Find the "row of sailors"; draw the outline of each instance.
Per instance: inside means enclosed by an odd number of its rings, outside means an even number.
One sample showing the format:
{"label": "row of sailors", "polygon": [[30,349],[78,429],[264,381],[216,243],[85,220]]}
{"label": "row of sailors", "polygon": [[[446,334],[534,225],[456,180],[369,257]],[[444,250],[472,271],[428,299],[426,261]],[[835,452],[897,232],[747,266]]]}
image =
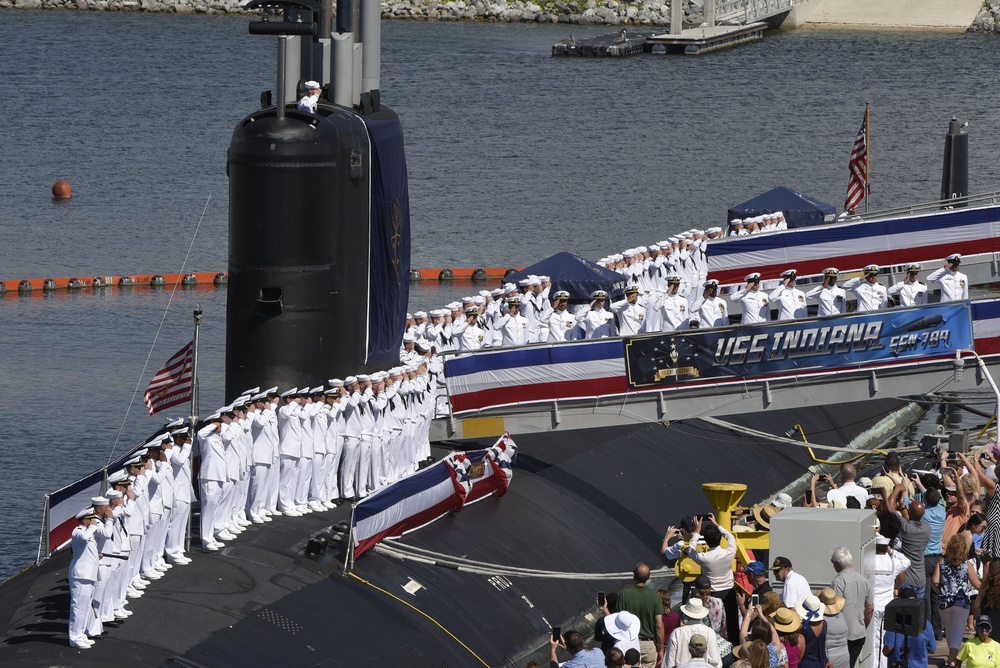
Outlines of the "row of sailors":
{"label": "row of sailors", "polygon": [[730,220],[728,236],[732,237],[752,235],[757,233],[778,231],[787,229],[787,223],[782,212],[776,212],[742,219],[737,218]]}
{"label": "row of sailors", "polygon": [[215,551],[250,524],[270,521],[270,515],[296,516],[335,507],[339,501],[360,499],[415,471],[430,454],[428,431],[433,409],[432,392],[441,361],[424,358],[424,362],[414,362],[385,371],[328,381],[328,387],[294,388],[278,394],[277,388],[242,396],[207,419],[197,431],[201,457],[201,539],[204,550]]}
{"label": "row of sailors", "polygon": [[721,228],[710,228],[706,230],[689,230],[660,243],[634,248],[599,260],[598,264],[624,275],[630,284],[638,287],[642,296],[654,291],[666,292],[666,279],[670,276],[678,276],[681,280],[680,293],[694,302],[698,287],[707,279],[708,267],[708,246],[710,240],[723,237]]}
{"label": "row of sailors", "polygon": [[[446,350],[474,350],[485,347],[496,347],[679,330],[695,327],[708,328],[729,324],[728,304],[719,295],[719,283],[713,280],[701,284],[701,294],[693,301],[681,293],[682,280],[677,276],[667,276],[665,290],[652,289],[645,294],[634,284],[625,289],[626,299],[607,305],[607,292],[592,292],[590,304],[569,309],[569,294],[564,291],[555,292],[551,305],[540,291],[519,295],[513,285],[508,285],[503,297],[486,305],[468,305],[456,320],[450,312],[435,312],[435,321],[424,330],[410,329],[404,337],[404,354],[411,354],[421,332],[433,332],[432,337],[420,339],[421,350],[433,346]],[[895,296],[903,307],[927,303],[927,286],[917,279],[921,266],[911,263],[907,268],[907,277],[888,288],[878,282],[880,267],[870,264],[863,269],[863,277],[853,278],[838,286],[839,271],[835,268],[825,269],[823,283],[805,292],[796,287],[797,272],[793,269],[783,271],[781,284],[770,292],[761,290],[759,272],[748,275],[744,286],[730,296],[730,301],[742,305],[742,324],[770,321],[772,308],[776,303],[779,320],[807,317],[807,300],[814,299],[818,302],[817,315],[843,314],[846,310],[848,290],[856,296],[859,311],[886,308],[889,296]],[[941,284],[942,301],[968,299],[968,279],[959,269],[962,256],[952,253],[943,266],[929,275],[927,280]]]}
{"label": "row of sailors", "polygon": [[[742,324],[770,321],[772,302],[777,304],[779,320],[807,317],[807,300],[815,298],[818,304],[817,315],[832,315],[845,313],[847,303],[847,290],[857,297],[857,311],[869,311],[887,308],[889,296],[895,296],[901,306],[923,305],[928,302],[927,285],[919,280],[920,264],[912,263],[906,266],[907,276],[888,288],[879,283],[880,266],[873,264],[864,267],[863,276],[850,279],[841,287],[837,285],[839,271],[835,268],[825,269],[823,283],[805,293],[796,287],[796,272],[793,268],[781,273],[781,285],[768,293],[760,289],[760,273],[753,273],[745,277],[746,284],[730,296],[731,301],[741,303],[743,308]],[[967,276],[960,271],[961,255],[956,253],[947,257],[943,266],[928,275],[927,281],[940,284],[942,302],[969,299]]]}
{"label": "row of sailors", "polygon": [[177,421],[126,462],[123,469],[108,476],[108,487],[103,496],[91,498],[92,505],[76,515],[78,523],[71,536],[72,558],[68,575],[70,588],[69,642],[72,647],[86,649],[94,644],[93,638],[102,635],[105,626],[116,626],[133,613],[126,608],[128,600],[140,597],[152,580],[161,578],[173,565],[184,565],[192,561],[183,554],[191,504],[194,498],[191,473],[192,441],[190,431]]}
{"label": "row of sailors", "polygon": [[144,589],[174,566],[191,563],[184,550],[193,492],[191,462],[194,454],[200,454],[201,537],[204,550],[214,552],[251,524],[269,522],[272,515],[297,515],[335,507],[337,500],[361,498],[417,469],[419,462],[429,457],[430,387],[441,366],[440,359],[427,357],[420,363],[410,363],[381,373],[329,380],[330,388],[252,390],[197,425],[197,445],[180,419],[169,424],[126,462],[122,470],[110,474],[106,493],[76,515],[78,523],[71,538],[69,645],[89,649],[107,625],[115,626],[132,614],[126,607],[129,599],[141,597]]}

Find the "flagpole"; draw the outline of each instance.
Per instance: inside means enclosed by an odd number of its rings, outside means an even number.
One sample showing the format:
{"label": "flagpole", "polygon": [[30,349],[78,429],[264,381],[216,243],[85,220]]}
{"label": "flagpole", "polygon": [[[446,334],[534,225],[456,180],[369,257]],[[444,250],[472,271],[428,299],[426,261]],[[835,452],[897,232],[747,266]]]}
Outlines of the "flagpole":
{"label": "flagpole", "polygon": [[200,328],[202,313],[199,305],[194,311],[194,344],[192,368],[192,379],[191,406],[190,410],[191,424],[194,425],[198,418],[198,391],[199,387],[197,371],[198,371],[198,357]]}
{"label": "flagpole", "polygon": [[865,199],[866,209],[866,214],[869,213],[870,207],[870,168],[871,147],[870,144],[870,102],[866,102],[865,131],[865,145],[866,149],[865,158],[866,165],[865,172],[866,180],[865,187],[866,195]]}

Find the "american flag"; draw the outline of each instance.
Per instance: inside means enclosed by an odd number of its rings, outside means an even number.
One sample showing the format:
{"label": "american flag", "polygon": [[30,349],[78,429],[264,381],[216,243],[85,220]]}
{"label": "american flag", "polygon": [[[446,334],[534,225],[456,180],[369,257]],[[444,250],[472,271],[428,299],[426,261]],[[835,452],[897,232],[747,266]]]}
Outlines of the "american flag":
{"label": "american flag", "polygon": [[190,401],[193,389],[193,358],[194,342],[191,341],[168,360],[164,366],[156,373],[144,394],[145,402],[149,409],[149,414],[153,415],[161,410],[182,404]]}
{"label": "american flag", "polygon": [[852,149],[849,165],[850,179],[845,202],[845,210],[851,212],[855,210],[866,195],[868,176],[868,161],[867,130],[868,114],[866,109],[866,114]]}

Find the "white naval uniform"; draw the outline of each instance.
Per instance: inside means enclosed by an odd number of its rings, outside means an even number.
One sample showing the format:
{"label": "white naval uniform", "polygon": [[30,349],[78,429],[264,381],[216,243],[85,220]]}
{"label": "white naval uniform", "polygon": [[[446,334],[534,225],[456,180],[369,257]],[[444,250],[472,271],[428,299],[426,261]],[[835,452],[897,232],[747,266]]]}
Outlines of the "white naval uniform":
{"label": "white naval uniform", "polygon": [[735,303],[742,303],[742,313],[741,324],[751,324],[763,322],[768,322],[770,319],[770,308],[767,294],[760,290],[747,290],[742,287],[730,296],[730,300]]}
{"label": "white naval uniform", "polygon": [[209,423],[198,432],[199,446],[202,460],[199,472],[201,511],[200,530],[203,547],[214,542],[214,534],[222,528],[221,518],[217,517],[219,513],[223,487],[227,479],[225,444],[216,429],[216,423]]}
{"label": "white naval uniform", "polygon": [[101,522],[97,522],[88,527],[76,526],[71,537],[72,558],[68,575],[70,591],[69,639],[73,645],[87,640],[87,634],[99,635],[102,628],[93,605],[95,592],[100,570],[99,558],[95,534],[99,531],[111,533],[110,523],[106,526]]}
{"label": "white naval uniform", "polygon": [[720,297],[712,297],[703,299],[696,309],[692,309],[698,316],[700,323],[700,328],[709,328],[720,327],[729,325],[728,306],[724,299]]}
{"label": "white naval uniform", "polygon": [[497,319],[495,326],[500,335],[500,345],[506,347],[523,345],[528,342],[528,320],[522,314],[511,315],[508,313]]}
{"label": "white naval uniform", "polygon": [[277,419],[279,431],[279,458],[280,462],[278,500],[277,508],[281,512],[295,511],[295,496],[302,439],[300,415],[303,407],[294,400],[281,406],[277,412]]}
{"label": "white naval uniform", "polygon": [[888,292],[889,295],[898,295],[900,305],[904,307],[919,305],[923,305],[927,303],[927,287],[924,283],[917,281],[907,281],[901,281],[889,287]]}
{"label": "white naval uniform", "polygon": [[929,274],[927,278],[928,282],[938,282],[941,286],[941,302],[961,300],[965,300],[969,299],[968,286],[968,281],[967,277],[964,273],[944,268],[940,268]]}
{"label": "white naval uniform", "polygon": [[610,304],[611,311],[618,316],[618,328],[620,336],[631,336],[645,331],[644,327],[646,314],[646,309],[637,303],[629,303],[626,299]]}
{"label": "white naval uniform", "polygon": [[778,306],[778,313],[777,320],[788,320],[807,317],[806,298],[804,292],[796,288],[783,285],[779,285],[779,287],[772,291],[769,296],[770,302],[777,302]]}
{"label": "white naval uniform", "polygon": [[572,340],[576,338],[576,319],[568,309],[563,310],[555,309],[548,318],[548,342]]}
{"label": "white naval uniform", "polygon": [[593,339],[614,336],[614,315],[609,311],[603,309],[595,310],[588,306],[576,316],[576,320],[581,328],[584,339]]}
{"label": "white naval uniform", "polygon": [[822,316],[842,314],[846,311],[846,292],[841,288],[835,285],[831,287],[830,286],[820,285],[812,289],[806,293],[806,299],[816,297],[818,305],[817,315]]}
{"label": "white naval uniform", "polygon": [[883,309],[887,306],[887,299],[888,293],[885,287],[878,283],[870,284],[862,277],[857,277],[848,280],[843,285],[843,289],[852,291],[856,295],[858,303],[857,310],[859,312]]}
{"label": "white naval uniform", "polygon": [[664,294],[662,299],[661,314],[661,326],[660,331],[666,332],[687,329],[690,327],[690,314],[688,300],[678,292],[675,294]]}

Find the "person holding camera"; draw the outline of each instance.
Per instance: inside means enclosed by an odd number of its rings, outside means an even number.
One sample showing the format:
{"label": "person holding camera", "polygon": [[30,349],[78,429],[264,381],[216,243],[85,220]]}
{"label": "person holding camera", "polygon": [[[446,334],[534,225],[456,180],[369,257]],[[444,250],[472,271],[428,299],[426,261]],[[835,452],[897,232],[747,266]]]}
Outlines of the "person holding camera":
{"label": "person holding camera", "polygon": [[961,254],[955,253],[948,256],[943,267],[931,273],[927,278],[928,282],[938,282],[941,287],[941,302],[963,300],[969,300],[967,275],[959,271],[961,260]]}
{"label": "person holding camera", "polygon": [[[717,524],[714,514],[697,515],[691,541],[686,552],[689,557],[701,566],[702,574],[706,576],[711,586],[711,596],[722,600],[726,615],[726,627],[724,635],[730,642],[737,643],[739,635],[738,605],[735,592],[732,566],[736,553],[736,542],[729,530]],[[709,548],[707,552],[698,552],[696,548],[700,538]],[[727,546],[721,547],[722,538],[726,538]]]}

